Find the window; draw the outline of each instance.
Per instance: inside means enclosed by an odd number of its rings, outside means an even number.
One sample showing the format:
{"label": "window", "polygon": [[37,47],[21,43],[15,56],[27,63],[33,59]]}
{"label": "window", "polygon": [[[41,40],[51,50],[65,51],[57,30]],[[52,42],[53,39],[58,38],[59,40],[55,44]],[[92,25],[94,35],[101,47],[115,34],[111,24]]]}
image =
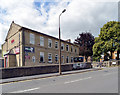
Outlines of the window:
{"label": "window", "polygon": [[71,46],[71,52],[73,52],[73,46]]}
{"label": "window", "polygon": [[56,40],[55,44],[55,48],[58,49],[58,42]]}
{"label": "window", "polygon": [[48,55],[48,62],[52,62],[52,54],[50,52]]}
{"label": "window", "polygon": [[77,49],[75,47],[75,53],[77,53]]}
{"label": "window", "polygon": [[71,57],[71,63],[73,63],[73,57]]}
{"label": "window", "polygon": [[30,44],[35,44],[35,39],[34,34],[30,33]]}
{"label": "window", "polygon": [[40,36],[40,46],[44,46],[44,37]]}
{"label": "window", "polygon": [[48,47],[51,48],[52,46],[52,40],[50,39],[48,39]]}
{"label": "window", "polygon": [[66,45],[66,51],[69,51],[69,45]]}
{"label": "window", "polygon": [[40,52],[40,62],[44,62],[44,52]]}
{"label": "window", "polygon": [[64,50],[64,43],[62,43],[61,46],[61,50]]}
{"label": "window", "polygon": [[64,63],[64,56],[62,54],[62,63]]}
{"label": "window", "polygon": [[35,62],[35,56],[32,57],[32,62],[36,63]]}
{"label": "window", "polygon": [[69,63],[69,57],[67,55],[66,59],[66,63]]}
{"label": "window", "polygon": [[58,54],[56,54],[55,57],[55,62],[58,62]]}

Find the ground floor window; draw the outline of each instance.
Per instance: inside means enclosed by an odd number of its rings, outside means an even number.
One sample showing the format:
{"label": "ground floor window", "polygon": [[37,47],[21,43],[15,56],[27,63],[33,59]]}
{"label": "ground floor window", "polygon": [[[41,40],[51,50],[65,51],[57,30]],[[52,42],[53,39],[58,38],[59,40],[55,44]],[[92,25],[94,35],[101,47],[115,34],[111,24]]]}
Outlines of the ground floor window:
{"label": "ground floor window", "polygon": [[66,59],[66,63],[69,63],[69,57],[67,55]]}
{"label": "ground floor window", "polygon": [[64,63],[64,56],[62,54],[62,63]]}
{"label": "ground floor window", "polygon": [[52,54],[50,53],[48,53],[48,62],[52,62]]}
{"label": "ground floor window", "polygon": [[71,63],[73,63],[73,57],[71,57]]}
{"label": "ground floor window", "polygon": [[35,62],[35,56],[32,57],[32,62],[36,63]]}
{"label": "ground floor window", "polygon": [[44,52],[40,52],[40,62],[44,62]]}
{"label": "ground floor window", "polygon": [[56,54],[55,57],[55,62],[58,63],[58,54]]}

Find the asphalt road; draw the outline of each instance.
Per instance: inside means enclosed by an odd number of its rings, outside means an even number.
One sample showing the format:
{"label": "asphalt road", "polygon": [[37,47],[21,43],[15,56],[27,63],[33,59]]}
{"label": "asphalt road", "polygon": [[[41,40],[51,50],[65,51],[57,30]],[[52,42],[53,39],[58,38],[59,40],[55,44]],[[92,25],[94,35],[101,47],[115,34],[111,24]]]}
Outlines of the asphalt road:
{"label": "asphalt road", "polygon": [[26,81],[17,82],[13,83],[2,84],[2,93],[118,93],[118,67],[111,67],[113,68],[108,68],[101,70],[97,71],[93,71],[81,73],[65,75],[62,76],[52,77],[45,78],[32,80]]}

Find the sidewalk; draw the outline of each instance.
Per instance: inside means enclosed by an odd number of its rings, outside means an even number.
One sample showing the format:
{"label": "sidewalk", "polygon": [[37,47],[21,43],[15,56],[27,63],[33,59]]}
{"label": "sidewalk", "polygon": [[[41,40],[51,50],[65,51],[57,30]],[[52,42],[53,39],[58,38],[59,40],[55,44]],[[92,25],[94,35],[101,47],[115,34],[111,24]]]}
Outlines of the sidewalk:
{"label": "sidewalk", "polygon": [[[36,75],[30,76],[18,77],[14,78],[2,79],[0,80],[0,84],[12,82],[16,82],[20,81],[31,80],[35,79],[44,78],[51,77],[60,76],[59,73],[49,73],[51,74],[46,74]],[[102,70],[99,68],[94,68],[90,69],[76,70],[70,71],[62,72],[62,75],[72,74],[79,73],[87,72],[91,71]]]}

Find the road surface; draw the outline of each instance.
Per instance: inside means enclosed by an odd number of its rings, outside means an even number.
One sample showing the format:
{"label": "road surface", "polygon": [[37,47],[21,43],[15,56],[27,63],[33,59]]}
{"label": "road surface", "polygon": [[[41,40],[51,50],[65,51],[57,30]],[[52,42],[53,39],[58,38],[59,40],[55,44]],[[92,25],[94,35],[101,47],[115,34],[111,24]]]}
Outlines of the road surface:
{"label": "road surface", "polygon": [[110,68],[106,68],[102,70],[97,71],[93,71],[81,73],[73,74],[64,75],[60,76],[52,77],[37,79],[24,81],[9,83],[5,84],[1,84],[2,88],[2,93],[118,93],[118,67],[112,67]]}

